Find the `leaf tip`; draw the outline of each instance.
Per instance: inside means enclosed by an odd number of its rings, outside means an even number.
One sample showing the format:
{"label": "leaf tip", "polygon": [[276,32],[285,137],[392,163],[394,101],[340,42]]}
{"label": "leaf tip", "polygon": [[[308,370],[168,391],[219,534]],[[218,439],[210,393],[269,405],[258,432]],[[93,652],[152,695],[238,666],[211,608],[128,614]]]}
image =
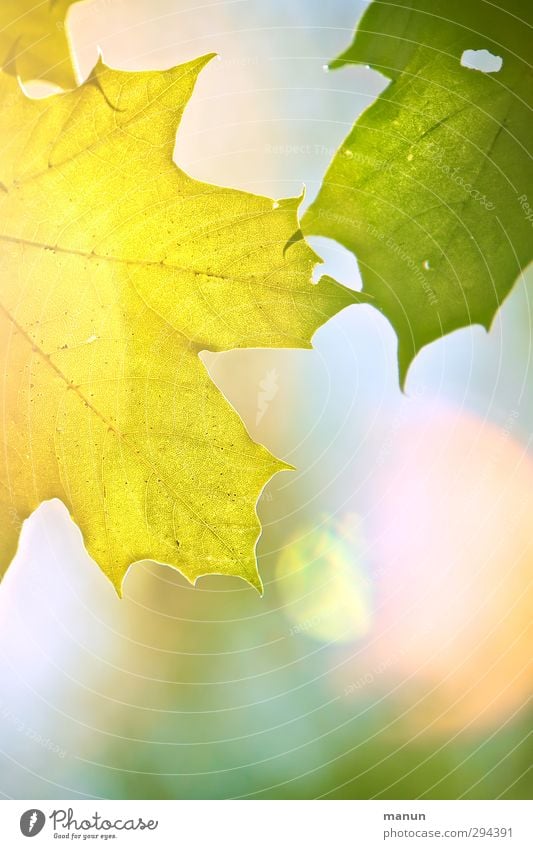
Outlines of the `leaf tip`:
{"label": "leaf tip", "polygon": [[255,566],[253,572],[249,577],[245,577],[245,579],[257,592],[261,598],[264,596],[264,586],[258,571],[257,566]]}
{"label": "leaf tip", "polygon": [[215,52],[211,52],[201,56],[194,60],[191,64],[197,65],[200,70],[208,64],[214,59],[219,59],[221,58],[219,54]]}
{"label": "leaf tip", "polygon": [[408,344],[403,341],[401,336],[398,332],[398,370],[400,390],[404,394],[406,394],[406,385],[409,372],[414,361],[422,346],[415,345],[414,340],[410,337]]}
{"label": "leaf tip", "polygon": [[127,575],[133,564],[131,564],[129,568],[124,572],[119,575],[114,572],[106,577],[110,578],[109,579],[119,599],[122,600],[124,597],[124,583]]}

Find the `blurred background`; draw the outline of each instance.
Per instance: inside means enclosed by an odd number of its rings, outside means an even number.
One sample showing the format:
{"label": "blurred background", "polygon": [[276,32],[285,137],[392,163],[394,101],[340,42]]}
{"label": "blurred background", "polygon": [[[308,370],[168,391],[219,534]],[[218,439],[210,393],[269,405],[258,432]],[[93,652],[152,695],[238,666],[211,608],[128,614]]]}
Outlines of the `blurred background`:
{"label": "blurred background", "polygon": [[[380,313],[361,305],[346,310],[315,334],[314,351],[246,351],[204,356],[214,380],[241,415],[252,437],[298,468],[275,477],[258,504],[264,529],[258,547],[264,598],[238,579],[202,578],[194,589],[174,570],[146,562],[129,570],[122,601],[84,551],[79,533],[61,503],[44,504],[24,526],[20,551],[0,587],[0,706],[1,794],[16,798],[526,798],[532,794],[527,736],[532,716],[528,708],[533,517],[532,275],[518,282],[488,334],[479,327],[461,330],[423,350],[410,370],[405,395],[398,387],[395,335]],[[187,0],[89,0],[72,8],[69,20],[82,78],[92,69],[99,45],[107,64],[128,70],[167,67],[215,50],[220,56],[204,70],[178,133],[175,160],[194,177],[279,198],[306,192],[304,206],[313,198],[331,157],[355,119],[386,85],[377,73],[363,67],[327,73],[326,63],[347,45],[365,4],[350,0],[242,0],[192,4]],[[313,239],[326,271],[351,287],[360,285],[355,259],[329,240]]]}

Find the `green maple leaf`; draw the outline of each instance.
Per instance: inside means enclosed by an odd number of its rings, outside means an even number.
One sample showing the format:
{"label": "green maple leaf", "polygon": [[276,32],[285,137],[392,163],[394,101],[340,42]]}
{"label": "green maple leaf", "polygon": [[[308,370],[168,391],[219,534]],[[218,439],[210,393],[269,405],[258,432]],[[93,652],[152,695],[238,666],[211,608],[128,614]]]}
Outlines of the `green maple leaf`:
{"label": "green maple leaf", "polygon": [[77,84],[72,62],[72,56],[65,21],[69,8],[77,0],[2,0],[0,7],[0,64],[5,64],[10,71],[18,75],[24,80],[33,80],[42,79],[64,88],[71,88]]}
{"label": "green maple leaf", "polygon": [[0,160],[0,264],[3,283],[0,298],[0,340],[3,362],[0,563],[4,570],[16,551],[20,523],[44,500],[57,497],[66,504],[82,532],[89,552],[119,591],[129,564],[148,558],[176,567],[192,581],[207,573],[235,574],[260,587],[254,548],[260,529],[254,505],[270,476],[287,466],[251,440],[237,414],[213,385],[198,354],[202,350],[220,351],[237,347],[308,347],[315,328],[354,299],[354,294],[325,278],[315,287],[309,278],[317,257],[302,239],[294,239],[299,199],[273,200],[198,182],[176,167],[172,160],[176,128],[198,74],[210,56],[164,72],[123,73],[98,65],[88,82],[74,91],[35,102],[23,96],[14,77],[0,74],[2,153]]}
{"label": "green maple leaf", "polygon": [[[366,292],[394,326],[399,338],[399,362],[402,381],[415,354],[426,344],[451,331],[476,322],[488,329],[498,308],[533,255],[533,165],[528,150],[532,135],[533,90],[531,68],[526,61],[530,44],[533,6],[529,0],[508,0],[498,5],[480,0],[398,0],[394,2],[373,2],[364,16],[351,46],[331,67],[365,62],[392,80],[377,101],[363,113],[332,162],[318,196],[303,219],[304,232],[334,238],[357,255]],[[464,66],[469,50],[486,51],[504,61],[499,72],[485,72]]]}

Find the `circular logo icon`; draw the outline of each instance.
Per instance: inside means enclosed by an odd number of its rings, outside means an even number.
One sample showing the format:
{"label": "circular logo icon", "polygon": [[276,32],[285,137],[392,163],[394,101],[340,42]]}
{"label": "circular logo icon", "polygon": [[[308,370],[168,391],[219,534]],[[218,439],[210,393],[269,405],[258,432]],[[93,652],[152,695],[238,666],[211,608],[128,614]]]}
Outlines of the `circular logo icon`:
{"label": "circular logo icon", "polygon": [[20,829],[23,835],[27,837],[33,837],[40,833],[45,824],[46,818],[44,813],[37,809],[30,809],[23,813],[20,819]]}

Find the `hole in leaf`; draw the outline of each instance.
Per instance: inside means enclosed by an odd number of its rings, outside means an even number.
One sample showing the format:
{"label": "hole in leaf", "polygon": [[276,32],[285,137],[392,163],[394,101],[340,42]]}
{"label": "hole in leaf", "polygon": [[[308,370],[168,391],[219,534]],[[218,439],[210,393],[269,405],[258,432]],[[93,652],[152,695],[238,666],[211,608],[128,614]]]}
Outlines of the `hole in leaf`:
{"label": "hole in leaf", "polygon": [[493,54],[489,51],[485,49],[479,50],[468,49],[463,52],[460,62],[462,66],[471,69],[481,71],[487,73],[495,73],[501,70],[503,63],[502,57]]}
{"label": "hole in leaf", "polygon": [[314,268],[312,280],[316,283],[324,275],[329,275],[347,287],[359,291],[362,287],[362,282],[357,262],[353,253],[338,242],[331,238],[311,236],[307,240],[323,261]]}

